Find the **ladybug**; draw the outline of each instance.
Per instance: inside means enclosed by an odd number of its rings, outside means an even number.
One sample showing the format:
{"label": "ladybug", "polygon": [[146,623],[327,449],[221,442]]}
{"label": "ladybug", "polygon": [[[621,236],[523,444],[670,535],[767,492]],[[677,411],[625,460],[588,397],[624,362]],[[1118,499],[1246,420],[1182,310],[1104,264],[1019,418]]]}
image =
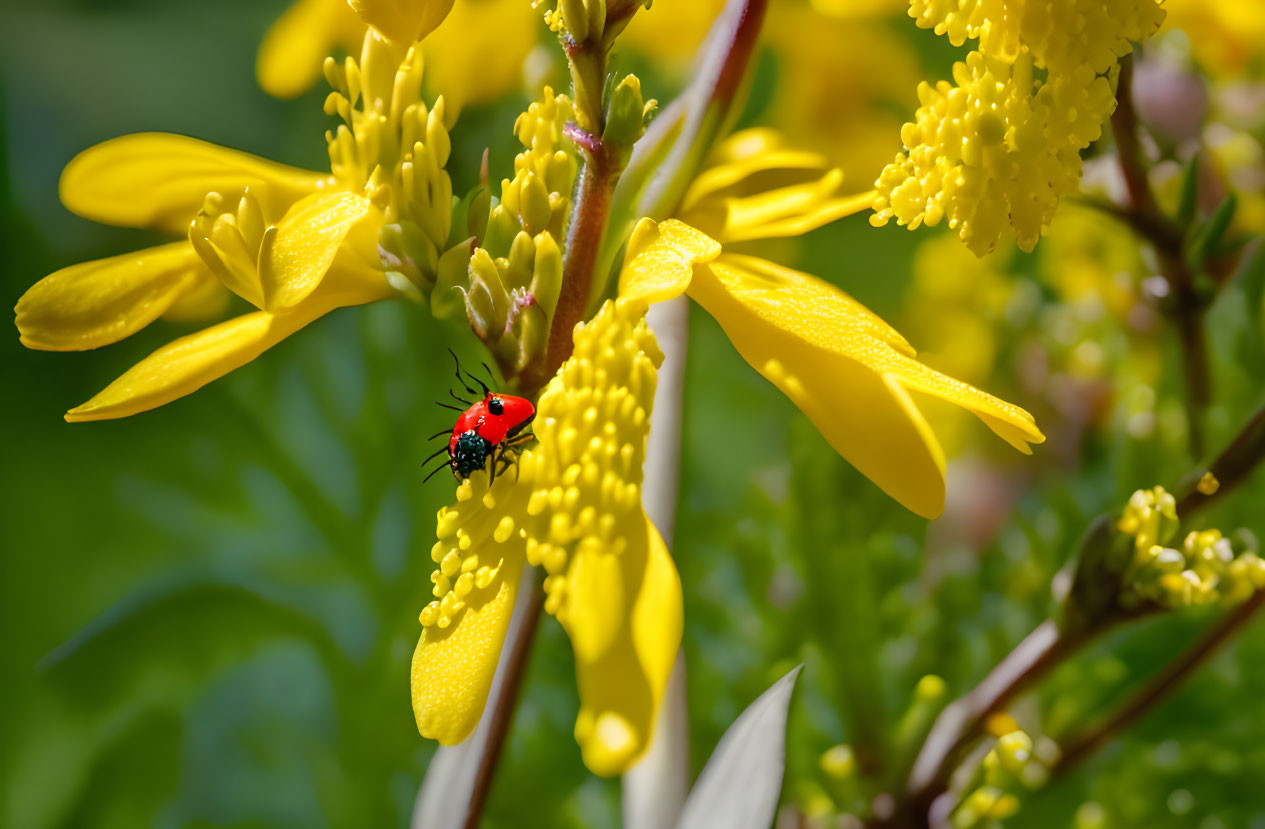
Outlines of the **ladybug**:
{"label": "ladybug", "polygon": [[[527,429],[536,414],[533,404],[525,398],[494,392],[479,378],[461,367],[454,352],[449,349],[456,365],[455,373],[459,383],[471,395],[478,396],[480,392],[471,387],[462,374],[479,385],[483,397],[474,401],[462,397],[450,390],[453,399],[467,407],[463,409],[437,400],[437,405],[460,412],[455,425],[432,435],[431,439],[448,436],[448,443],[426,459],[425,463],[447,451],[448,460],[425,477],[427,481],[447,465],[458,480],[468,479],[475,470],[488,469],[491,482],[511,461],[510,453],[516,452],[517,448],[534,437]],[[484,363],[490,379],[492,370]]]}

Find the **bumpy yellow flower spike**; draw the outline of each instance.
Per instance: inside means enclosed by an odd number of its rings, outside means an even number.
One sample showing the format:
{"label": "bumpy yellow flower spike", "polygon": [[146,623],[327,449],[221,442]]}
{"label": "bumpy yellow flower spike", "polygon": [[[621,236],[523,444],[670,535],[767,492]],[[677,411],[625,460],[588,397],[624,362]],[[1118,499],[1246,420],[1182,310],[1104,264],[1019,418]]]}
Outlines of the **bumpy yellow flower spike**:
{"label": "bumpy yellow flower spike", "polygon": [[906,149],[880,175],[871,223],[881,226],[894,217],[903,226],[933,225],[946,218],[973,252],[982,255],[992,250],[1008,226],[1021,249],[1032,250],[1062,197],[1077,190],[1081,175],[1080,152],[1100,136],[1102,125],[1116,106],[1110,76],[1120,57],[1131,52],[1130,41],[1143,41],[1157,30],[1165,14],[1155,0],[912,0],[910,14],[922,28],[932,28],[960,47],[968,37],[979,39],[978,49],[953,68],[953,83],[920,84],[916,121],[905,125],[901,136]]}
{"label": "bumpy yellow flower spike", "polygon": [[74,212],[106,223],[186,233],[189,240],[60,270],[33,286],[16,304],[17,326],[27,347],[54,350],[92,349],[129,336],[185,300],[219,284],[259,309],[172,342],[150,355],[85,404],[66,413],[67,421],[110,419],[135,414],[178,399],[251,360],[287,336],[334,309],[400,296],[424,300],[435,283],[438,259],[450,233],[452,189],[445,167],[450,149],[443,98],[430,108],[421,99],[422,63],[417,48],[399,48],[371,32],[364,37],[361,61],[326,62],[326,75],[336,90],[326,100],[327,111],[345,122],[327,136],[332,174],[323,174],[292,168],[181,136],[145,133],[111,140],[83,152],[66,167],[61,184],[62,201]]}
{"label": "bumpy yellow flower spike", "polygon": [[545,610],[558,619],[573,641],[581,706],[574,731],[588,768],[607,776],[625,771],[644,751],[680,640],[682,619],[680,583],[668,551],[641,506],[642,467],[661,352],[644,320],[645,302],[608,301],[592,320],[576,328],[574,353],[542,393],[534,427],[540,445],[523,453],[514,472],[499,477],[489,491],[486,475],[477,475],[459,486],[456,505],[439,511],[433,557],[439,567],[432,575],[435,599],[421,613],[423,632],[413,658],[412,687],[414,709],[421,734],[449,745],[462,741],[474,728],[484,707],[512,608],[523,562],[545,568]]}

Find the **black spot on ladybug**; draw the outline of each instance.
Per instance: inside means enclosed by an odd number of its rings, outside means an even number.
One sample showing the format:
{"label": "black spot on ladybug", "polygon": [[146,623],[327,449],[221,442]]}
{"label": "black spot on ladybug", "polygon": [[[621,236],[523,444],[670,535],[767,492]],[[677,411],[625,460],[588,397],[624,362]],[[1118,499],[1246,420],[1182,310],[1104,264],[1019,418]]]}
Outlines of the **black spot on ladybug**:
{"label": "black spot on ladybug", "polygon": [[471,430],[461,433],[452,451],[451,464],[459,479],[469,478],[472,473],[485,467],[488,455],[492,452],[494,445],[489,441],[480,437],[475,431]]}
{"label": "black spot on ladybug", "polygon": [[487,406],[489,413],[495,416],[499,416],[503,414],[504,409],[502,400],[498,397],[492,397],[488,402]]}

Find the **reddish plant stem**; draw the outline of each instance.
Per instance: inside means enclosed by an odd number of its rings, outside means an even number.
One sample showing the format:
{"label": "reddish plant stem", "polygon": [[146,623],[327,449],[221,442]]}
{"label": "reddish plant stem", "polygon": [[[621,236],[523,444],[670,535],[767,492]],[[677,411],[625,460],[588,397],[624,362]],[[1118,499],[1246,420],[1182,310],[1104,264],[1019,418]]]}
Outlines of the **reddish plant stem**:
{"label": "reddish plant stem", "polygon": [[544,592],[539,586],[535,586],[527,600],[531,602],[519,636],[515,639],[504,677],[502,689],[493,708],[482,715],[490,718],[490,736],[475,779],[464,829],[477,829],[503,745],[509,729],[519,696],[520,688],[544,602]]}
{"label": "reddish plant stem", "polygon": [[1265,603],[1265,591],[1258,590],[1249,600],[1227,613],[1195,643],[1150,680],[1142,689],[1110,718],[1101,724],[1067,741],[1061,757],[1053,771],[1056,775],[1065,773],[1093,754],[1113,738],[1121,733],[1173,691],[1245,626]]}
{"label": "reddish plant stem", "polygon": [[1150,185],[1139,135],[1139,124],[1132,97],[1133,55],[1121,59],[1117,93],[1118,105],[1110,120],[1130,203],[1124,219],[1132,229],[1155,248],[1159,261],[1159,269],[1168,285],[1170,295],[1165,304],[1177,330],[1182,351],[1183,369],[1187,387],[1187,406],[1192,454],[1199,458],[1204,452],[1203,417],[1211,398],[1211,384],[1202,303],[1195,288],[1195,278],[1187,259],[1183,229],[1175,225],[1160,209]]}

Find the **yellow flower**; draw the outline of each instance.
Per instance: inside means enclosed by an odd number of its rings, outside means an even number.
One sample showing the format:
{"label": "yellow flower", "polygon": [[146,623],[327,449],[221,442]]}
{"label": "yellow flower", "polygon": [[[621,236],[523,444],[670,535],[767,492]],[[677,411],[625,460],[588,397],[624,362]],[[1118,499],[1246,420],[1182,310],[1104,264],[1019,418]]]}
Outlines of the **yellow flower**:
{"label": "yellow flower", "polygon": [[1062,197],[1078,189],[1081,173],[1080,152],[1100,136],[1102,125],[1116,105],[1109,76],[1120,57],[1132,51],[1130,41],[1143,41],[1157,29],[1165,14],[1155,0],[1072,0],[1062,3],[1020,5],[1002,0],[914,0],[909,11],[922,28],[933,28],[959,46],[968,38],[979,38],[979,47],[953,68],[953,83],[920,84],[916,121],[905,125],[901,137],[906,149],[879,176],[872,223],[881,226],[893,217],[902,225],[936,224],[944,217],[973,251],[981,255],[993,249],[1007,226],[1022,249],[1031,251]]}
{"label": "yellow flower", "polygon": [[346,0],[365,23],[375,28],[385,37],[396,42],[408,44],[421,40],[438,27],[452,8],[454,0]]}
{"label": "yellow flower", "polygon": [[721,247],[741,241],[796,235],[864,208],[872,193],[838,197],[839,171],[826,169],[821,156],[783,149],[775,132],[752,130],[734,134],[719,145],[686,194],[676,219],[656,226],[646,220],[634,231],[619,288],[620,295],[657,303],[686,292],[717,320],[746,361],[787,395],[805,413],[837,452],[894,498],[923,517],[937,517],[944,508],[944,452],[909,392],[919,392],[954,403],[979,416],[991,429],[1021,451],[1044,440],[1029,413],[925,366],[900,334],[832,284],[765,260],[723,251]]}
{"label": "yellow flower", "polygon": [[1167,0],[1165,7],[1167,15],[1165,29],[1180,29],[1188,35],[1194,56],[1203,67],[1218,76],[1224,77],[1242,74],[1265,52],[1265,4],[1246,2],[1208,2],[1204,0]]}
{"label": "yellow flower", "polygon": [[[463,107],[493,101],[519,85],[525,60],[535,44],[539,18],[528,0],[456,0],[448,16],[422,42],[427,88],[434,94],[442,94],[454,114]],[[366,26],[345,0],[299,0],[274,23],[260,47],[256,65],[257,80],[267,93],[282,98],[296,97],[318,81],[323,58],[337,50],[354,51],[363,38]]]}
{"label": "yellow flower", "polygon": [[[85,151],[67,166],[60,185],[63,202],[74,212],[106,223],[188,233],[188,240],[63,269],[36,284],[18,301],[16,322],[25,345],[47,350],[82,350],[123,339],[217,282],[259,309],[170,343],[137,364],[94,398],[65,415],[71,421],[118,418],[171,402],[222,376],[331,310],[397,296],[422,296],[434,283],[436,262],[449,234],[452,193],[445,166],[450,148],[442,98],[430,110],[420,101],[421,61],[413,48],[405,53],[370,33],[365,38],[361,64],[326,62],[327,75],[338,89],[325,104],[346,122],[327,136],[333,175],[298,170],[178,135],[144,134],[118,138]],[[383,267],[382,255],[390,256],[390,270]]]}
{"label": "yellow flower", "polygon": [[678,575],[664,544],[641,506],[642,467],[661,352],[644,320],[644,304],[608,301],[591,321],[576,327],[573,354],[543,391],[534,424],[539,445],[522,453],[515,470],[499,476],[489,490],[486,475],[477,475],[458,486],[456,505],[439,511],[433,558],[439,567],[432,575],[434,599],[420,614],[423,631],[411,665],[413,706],[421,734],[445,744],[459,743],[473,730],[485,705],[524,563],[544,568],[545,610],[561,622],[573,643],[581,705],[574,732],[587,766],[598,775],[614,775],[627,769],[645,749],[680,640],[682,623],[681,591]]}

